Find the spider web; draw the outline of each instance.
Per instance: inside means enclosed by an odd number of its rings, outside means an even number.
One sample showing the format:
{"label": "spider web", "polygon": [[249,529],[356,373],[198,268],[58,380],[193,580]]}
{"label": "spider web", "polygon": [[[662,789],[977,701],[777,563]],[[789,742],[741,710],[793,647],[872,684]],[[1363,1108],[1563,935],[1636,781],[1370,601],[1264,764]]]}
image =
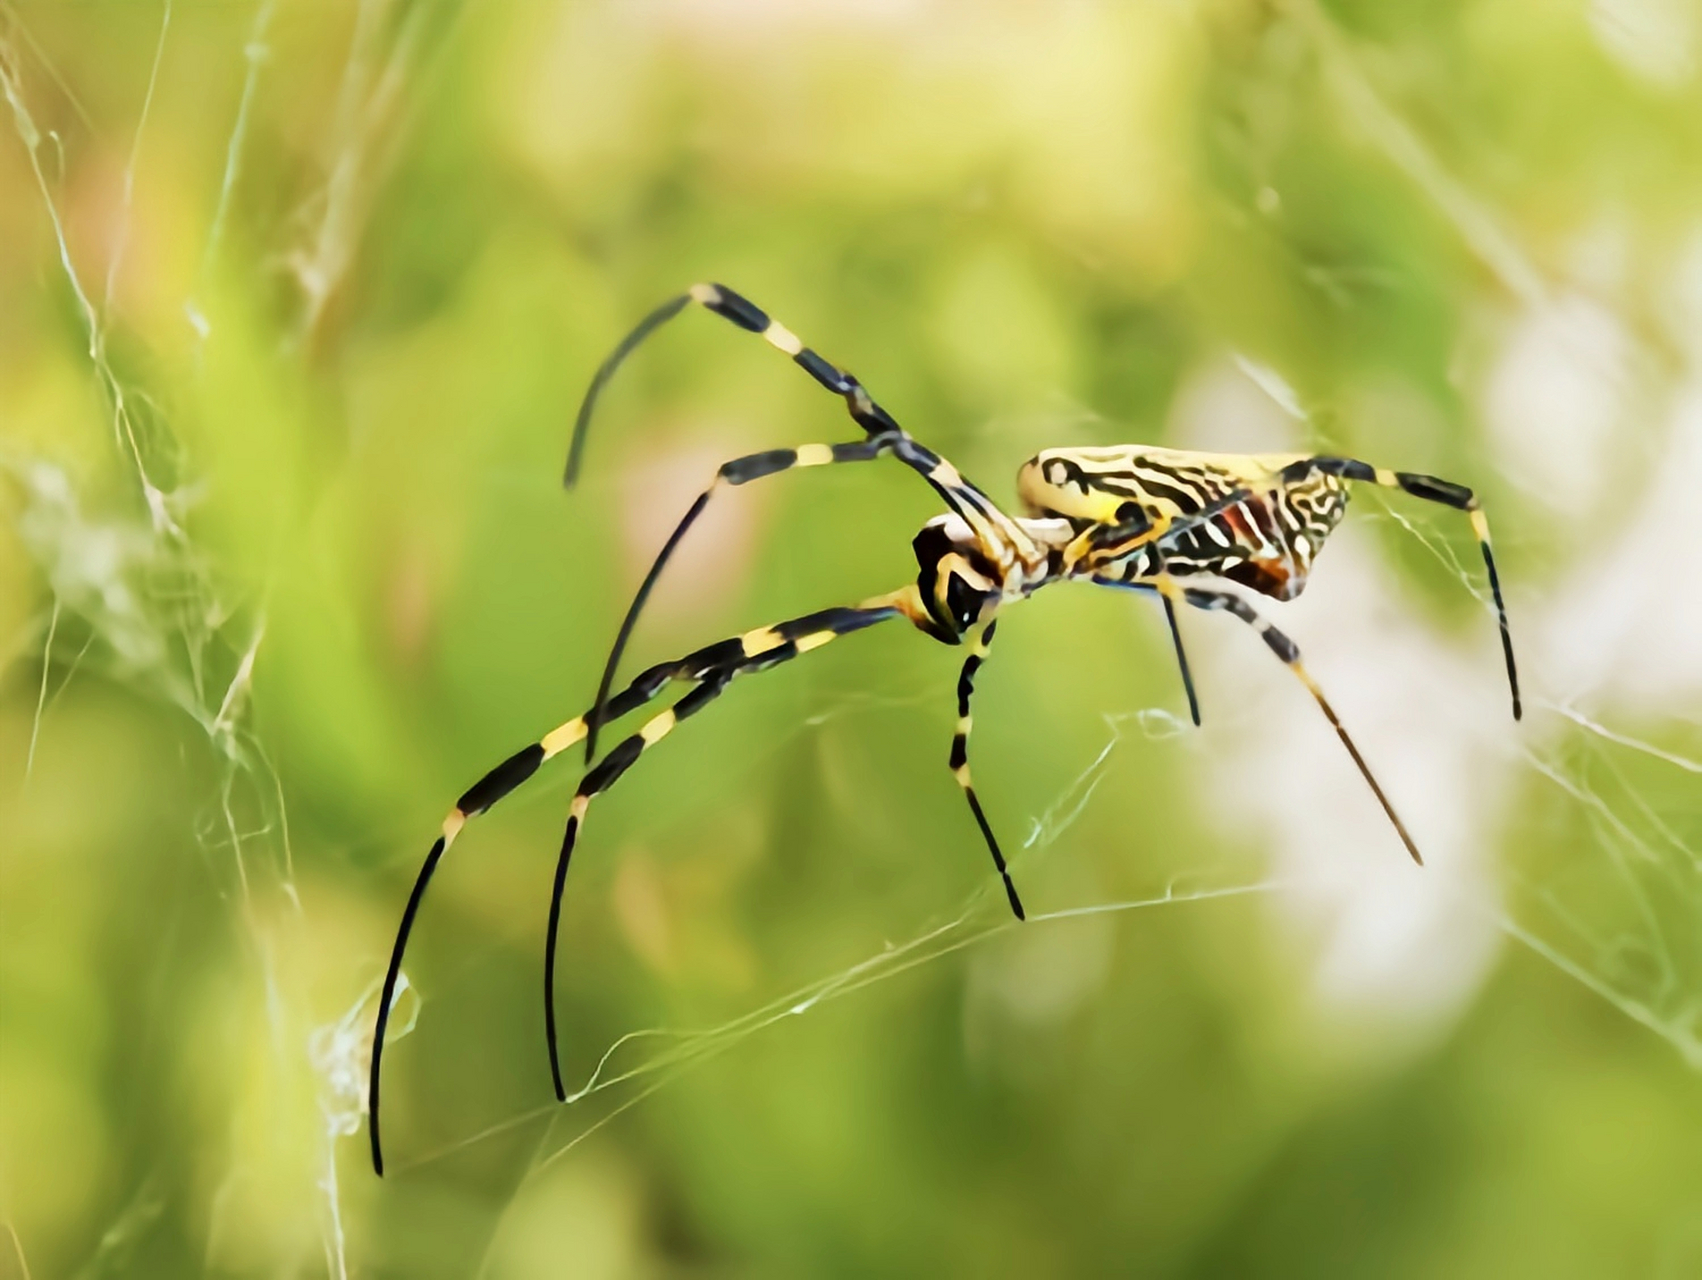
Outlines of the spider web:
{"label": "spider web", "polygon": [[[253,724],[248,698],[266,633],[266,596],[229,581],[191,533],[204,492],[195,460],[174,429],[169,409],[114,355],[115,286],[126,266],[133,193],[150,142],[149,121],[174,28],[175,0],[164,0],[122,173],[117,219],[102,274],[79,260],[64,207],[64,172],[72,146],[110,144],[16,7],[0,6],[0,95],[52,237],[58,275],[72,300],[81,346],[104,412],[121,493],[50,449],[35,452],[19,440],[0,447],[0,468],[14,484],[13,528],[50,598],[48,610],[7,647],[5,668],[30,657],[41,664],[22,775],[27,788],[44,728],[67,685],[93,671],[177,711],[205,740],[214,778],[195,827],[204,872],[232,907],[235,927],[246,937],[250,1008],[262,1011],[281,1095],[302,1086],[319,1096],[322,1130],[315,1192],[323,1207],[323,1241],[328,1274],[349,1275],[335,1145],[350,1129],[338,1099],[349,1054],[338,1046],[347,1022],[312,1026],[296,978],[280,967],[279,954],[301,912],[283,785]],[[394,95],[413,58],[417,19],[385,29],[386,3],[364,3],[351,43],[333,139],[336,160],[325,187],[303,212],[302,246],[290,259],[304,300],[294,342],[308,339],[356,241],[359,201],[370,194],[371,142],[394,111]],[[248,156],[252,105],[268,58],[276,0],[261,0],[240,48],[245,72],[194,289],[182,302],[182,318],[200,345],[215,337],[233,199]],[[163,1172],[146,1175],[90,1250],[78,1274],[92,1276],[128,1268],[167,1210]],[[205,1257],[220,1255],[223,1204],[253,1168],[235,1153],[211,1199]],[[73,142],[37,121],[47,104],[55,116],[72,115],[85,133]],[[23,1274],[30,1274],[24,1239],[8,1218],[8,1233]],[[79,635],[67,658],[63,634],[70,622]],[[236,1152],[241,1117],[231,1118],[229,1142]],[[141,500],[140,519],[125,492]]]}
{"label": "spider web", "polygon": [[[1085,815],[1110,802],[1133,741],[1193,750],[1204,790],[1230,834],[1256,833],[1272,852],[1266,874],[1180,875],[1143,896],[1082,902],[1032,915],[1028,932],[1078,929],[1117,915],[1258,895],[1314,945],[1319,998],[1356,1008],[1393,1002],[1405,1016],[1444,1025],[1482,983],[1502,942],[1527,948],[1702,1068],[1702,858],[1694,825],[1702,661],[1696,592],[1673,588],[1665,551],[1689,536],[1690,477],[1702,474],[1702,352],[1687,335],[1702,333],[1702,233],[1674,285],[1670,332],[1690,344],[1681,372],[1657,379],[1629,326],[1609,309],[1545,280],[1483,202],[1457,183],[1373,86],[1350,47],[1310,5],[1293,11],[1315,44],[1334,93],[1522,309],[1492,381],[1493,448],[1502,484],[1535,512],[1577,502],[1620,441],[1609,429],[1633,408],[1627,387],[1659,385],[1625,500],[1541,591],[1515,587],[1511,604],[1528,687],[1526,725],[1506,728],[1481,573],[1463,563],[1446,516],[1368,500],[1301,604],[1283,616],[1419,832],[1433,867],[1418,890],[1407,869],[1364,854],[1388,840],[1305,701],[1270,689],[1284,678],[1240,635],[1199,627],[1209,721],[1200,735],[1157,707],[1132,707],[1106,717],[1102,747],[1031,822],[1013,868],[1020,878],[1040,872]],[[175,711],[204,741],[215,770],[198,831],[202,871],[225,897],[247,947],[246,1002],[263,1013],[278,1093],[311,1099],[320,1121],[315,1156],[305,1163],[328,1274],[350,1275],[342,1162],[358,1159],[376,982],[326,1004],[280,961],[302,914],[285,795],[248,702],[267,636],[268,589],[230,580],[193,532],[205,482],[200,462],[145,378],[114,356],[113,291],[126,255],[122,231],[102,273],[78,258],[63,210],[67,140],[39,124],[44,101],[63,97],[88,129],[92,124],[15,9],[0,10],[0,89],[69,294],[125,497],[89,481],[49,451],[10,442],[0,460],[14,485],[13,529],[43,586],[47,606],[8,647],[7,668],[35,664],[25,779],[66,687],[94,671]],[[539,1105],[398,1166],[421,1167],[515,1129],[538,1130],[525,1183],[686,1073],[833,1003],[1018,931],[986,885],[921,930],[712,1027],[635,1029],[612,1040],[564,1108]],[[289,345],[307,347],[355,258],[388,151],[405,125],[408,98],[448,41],[409,9],[361,4],[332,114],[324,180],[287,231],[281,269],[296,291]],[[1242,356],[1199,371],[1180,399],[1174,435],[1201,448],[1284,447],[1363,407],[1307,404],[1276,372]],[[233,209],[253,144],[252,109],[268,72],[277,4],[261,0],[241,41],[242,81],[185,323],[204,345],[229,321]],[[1390,585],[1380,547],[1420,554],[1478,600],[1481,626],[1443,632]],[[90,1252],[88,1274],[118,1268],[164,1212],[159,1179],[143,1179]],[[175,22],[166,0],[122,172],[122,229],[149,144],[148,119]],[[236,1153],[211,1200],[206,1257],[220,1256],[221,1206],[250,1171]],[[409,987],[396,1038],[433,1010]],[[839,697],[815,721],[867,711],[867,700]],[[1451,942],[1452,966],[1419,965],[1444,936]],[[1495,847],[1538,851],[1492,867]],[[1536,541],[1501,528],[1504,549]]]}

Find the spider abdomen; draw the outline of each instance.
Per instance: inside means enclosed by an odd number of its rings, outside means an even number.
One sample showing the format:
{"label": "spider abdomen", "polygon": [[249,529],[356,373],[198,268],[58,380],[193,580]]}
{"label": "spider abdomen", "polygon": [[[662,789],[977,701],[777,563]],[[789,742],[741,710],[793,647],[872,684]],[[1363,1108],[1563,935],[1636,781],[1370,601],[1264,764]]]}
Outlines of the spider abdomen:
{"label": "spider abdomen", "polygon": [[1222,577],[1277,600],[1290,600],[1302,592],[1315,557],[1344,512],[1347,497],[1333,477],[1324,477],[1335,485],[1329,501],[1311,509],[1293,504],[1282,491],[1243,500],[1178,536],[1164,548],[1148,542],[1118,564],[1126,580],[1149,579],[1163,572],[1178,577],[1205,575]]}
{"label": "spider abdomen", "polygon": [[1347,494],[1340,477],[1306,465],[1301,455],[1242,456],[1129,446],[1048,450],[1031,459],[1019,472],[1018,489],[1028,509],[1038,514],[1065,517],[1082,530],[1095,526],[1139,532],[1133,525],[1168,527],[1243,493],[1247,496],[1163,541],[1133,537],[1125,554],[1111,535],[1081,568],[1095,576],[1133,583],[1159,576],[1220,576],[1278,600],[1292,599],[1303,589],[1313,559],[1344,513]]}

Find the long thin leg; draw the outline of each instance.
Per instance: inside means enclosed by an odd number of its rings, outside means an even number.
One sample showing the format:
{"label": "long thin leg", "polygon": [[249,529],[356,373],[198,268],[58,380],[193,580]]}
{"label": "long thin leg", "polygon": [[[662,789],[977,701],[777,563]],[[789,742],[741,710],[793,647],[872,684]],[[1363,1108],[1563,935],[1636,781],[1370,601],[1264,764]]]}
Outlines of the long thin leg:
{"label": "long thin leg", "polygon": [[655,330],[679,313],[693,299],[689,293],[672,298],[651,312],[621,341],[596,372],[579,409],[564,473],[564,486],[571,488],[576,483],[590,420],[596,403],[604,387],[628,356]]}
{"label": "long thin leg", "polygon": [[1286,479],[1291,471],[1298,477],[1313,468],[1342,478],[1401,490],[1413,496],[1467,512],[1481,550],[1498,616],[1499,628],[1515,719],[1522,718],[1522,705],[1508,619],[1492,549],[1488,521],[1473,491],[1465,486],[1424,474],[1393,471],[1353,459],[1327,456],[1308,459],[1292,464],[1282,472]]}
{"label": "long thin leg", "polygon": [[976,671],[989,655],[997,620],[988,623],[973,643],[961,670],[957,687],[958,717],[949,759],[951,772],[963,791],[1001,877],[1013,913],[1019,921],[1025,919],[1025,913],[1001,851],[973,787],[967,756],[968,741],[972,726],[970,707]]}
{"label": "long thin leg", "polygon": [[595,757],[598,727],[607,717],[600,712],[635,624],[666,564],[720,487],[741,485],[797,468],[867,461],[889,454],[922,473],[947,502],[975,530],[983,546],[996,561],[1012,545],[1032,551],[1033,545],[1026,535],[947,462],[896,429],[861,441],[769,450],[739,458],[722,465],[710,486],[698,496],[667,540],[647,572],[622,621],[601,676],[586,738],[585,757],[588,765]]}
{"label": "long thin leg", "polygon": [[[604,707],[604,721],[624,716],[655,699],[673,681],[703,681],[726,672],[761,669],[826,642],[819,634],[827,632],[827,639],[920,610],[899,592],[889,599],[870,601],[854,609],[832,609],[706,646],[677,661],[650,667]],[[428,885],[440,861],[470,817],[482,814],[532,776],[545,761],[579,741],[587,732],[589,712],[564,723],[492,769],[463,794],[452,809],[417,876],[392,949],[378,1007],[369,1077],[369,1135],[375,1171],[382,1177],[383,1164],[379,1117],[381,1065],[388,1023],[408,939]]]}
{"label": "long thin leg", "polygon": [[1182,590],[1182,597],[1187,604],[1205,610],[1225,610],[1254,628],[1272,651],[1304,684],[1334,729],[1385,812],[1413,860],[1421,866],[1423,860],[1413,840],[1354,743],[1321,690],[1304,667],[1299,650],[1293,641],[1260,616],[1244,599],[1230,592],[1189,587]]}
{"label": "long thin leg", "polygon": [[1026,533],[948,461],[911,438],[855,378],[803,345],[795,334],[736,292],[719,284],[699,284],[650,313],[620,344],[595,374],[578,414],[564,479],[570,487],[576,480],[591,417],[601,391],[626,357],[651,333],[693,302],[747,330],[758,334],[808,372],[818,383],[843,399],[851,416],[868,435],[866,441],[765,451],[724,464],[711,486],[696,500],[671,535],[645,577],[625,617],[602,676],[585,745],[588,764],[594,757],[602,704],[612,684],[622,651],[660,572],[719,486],[741,484],[797,467],[874,459],[887,452],[924,477],[951,509],[967,521],[990,558],[1002,565],[1012,551],[1029,559],[1039,554]]}
{"label": "long thin leg", "polygon": [[1093,575],[1088,580],[1097,585],[1128,591],[1159,595],[1163,605],[1193,723],[1198,727],[1202,724],[1201,715],[1190,667],[1180,633],[1174,600],[1180,598],[1182,589],[1169,574],[1163,574],[1154,579],[1129,581],[1113,577]]}
{"label": "long thin leg", "polygon": [[734,674],[729,669],[709,674],[703,683],[688,691],[674,706],[648,721],[637,733],[624,740],[586,774],[572,802],[553,879],[548,919],[544,966],[544,996],[546,1035],[553,1086],[559,1102],[567,1099],[560,1066],[554,990],[560,915],[566,877],[581,825],[593,797],[612,786],[648,747],[660,741],[682,720],[696,713],[722,692]]}
{"label": "long thin leg", "polygon": [[567,1099],[560,1068],[554,999],[555,963],[562,897],[569,865],[591,798],[609,789],[647,750],[668,735],[676,725],[714,699],[735,675],[771,668],[847,634],[920,608],[908,598],[914,586],[854,608],[830,609],[751,632],[717,646],[726,656],[726,663],[704,673],[699,684],[616,746],[586,774],[572,801],[552,885],[545,953],[544,989],[546,1034],[553,1084],[559,1101]]}
{"label": "long thin leg", "polygon": [[838,444],[813,444],[791,449],[777,449],[740,457],[722,465],[710,487],[700,494],[668,538],[646,574],[622,622],[604,668],[589,718],[585,755],[587,765],[594,759],[598,728],[609,716],[604,710],[620,659],[638,619],[663,569],[719,488],[738,485],[796,468],[873,460],[892,449],[899,437],[890,433],[865,440]]}
{"label": "long thin leg", "polygon": [[[693,302],[747,331],[756,333],[810,374],[822,387],[842,398],[852,419],[872,438],[891,434],[898,437],[892,453],[925,477],[947,503],[969,522],[986,543],[990,526],[995,526],[1008,542],[1029,553],[1033,548],[1025,533],[978,488],[963,478],[956,468],[910,437],[855,377],[808,348],[794,333],[740,294],[721,284],[699,283],[651,312],[616,348],[595,374],[578,413],[563,482],[570,487],[576,482],[590,421],[600,393],[624,359],[652,332]],[[997,549],[989,544],[988,551],[996,556]]]}
{"label": "long thin leg", "polygon": [[744,330],[762,336],[771,346],[787,355],[825,388],[843,398],[852,417],[869,436],[900,430],[897,422],[876,402],[852,375],[839,369],[807,347],[791,331],[734,290],[718,284],[699,283],[652,311],[615,349],[597,371],[578,412],[563,482],[570,487],[576,482],[589,426],[599,395],[621,364],[651,333],[694,302]]}
{"label": "long thin leg", "polygon": [[[1197,728],[1203,723],[1194,683],[1180,633],[1175,606],[1172,597],[1175,591],[1160,589],[1160,595],[1193,722]],[[1166,584],[1175,581],[1166,574],[1162,579]]]}
{"label": "long thin leg", "polygon": [[[529,778],[545,760],[578,741],[586,732],[586,716],[579,716],[562,724],[535,743],[514,754],[486,774],[460,797],[446,819],[416,878],[393,945],[380,997],[374,1032],[369,1079],[369,1136],[375,1172],[382,1177],[383,1163],[380,1129],[380,1089],[381,1067],[389,1018],[409,937],[423,897],[441,859],[470,817],[483,813]],[[692,657],[677,663],[655,667],[639,676],[630,687],[612,700],[607,709],[610,716],[628,712],[656,697],[672,679],[693,678]]]}

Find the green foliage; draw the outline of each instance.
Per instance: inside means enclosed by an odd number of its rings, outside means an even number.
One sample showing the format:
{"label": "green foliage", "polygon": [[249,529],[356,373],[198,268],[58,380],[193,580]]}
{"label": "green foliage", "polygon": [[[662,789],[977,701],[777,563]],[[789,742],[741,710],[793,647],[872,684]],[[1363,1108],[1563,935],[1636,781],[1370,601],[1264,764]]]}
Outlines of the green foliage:
{"label": "green foliage", "polygon": [[[13,6],[0,10],[0,1211],[0,1275],[135,1275],[1690,1275],[1702,1270],[1700,690],[1686,554],[1702,375],[1702,21],[1665,0],[1017,5],[297,5]],[[452,798],[496,760],[584,708],[643,565],[723,458],[850,434],[841,408],[762,345],[693,310],[643,348],[608,391],[578,490],[558,484],[573,414],[596,363],[645,310],[696,279],[726,280],[864,380],[913,432],[1004,501],[1017,464],[1041,447],[1139,441],[1207,450],[1331,449],[1473,485],[1490,511],[1533,699],[1512,727],[1474,544],[1452,513],[1362,493],[1304,599],[1280,610],[1432,859],[1413,870],[1303,692],[1227,617],[1185,617],[1207,725],[1189,727],[1158,610],[1138,598],[1059,588],[1009,617],[978,687],[975,775],[1037,921],[1014,926],[945,762],[960,655],[890,625],[738,685],[594,805],[567,892],[559,996],[574,1103],[551,1100],[537,1003],[545,904],[578,752],[460,837],[425,904],[386,1061],[388,1177],[372,1178],[360,1109],[377,984],[409,882]],[[767,622],[887,591],[915,573],[908,540],[937,507],[925,485],[888,464],[800,474],[722,495],[639,631],[629,670]]]}

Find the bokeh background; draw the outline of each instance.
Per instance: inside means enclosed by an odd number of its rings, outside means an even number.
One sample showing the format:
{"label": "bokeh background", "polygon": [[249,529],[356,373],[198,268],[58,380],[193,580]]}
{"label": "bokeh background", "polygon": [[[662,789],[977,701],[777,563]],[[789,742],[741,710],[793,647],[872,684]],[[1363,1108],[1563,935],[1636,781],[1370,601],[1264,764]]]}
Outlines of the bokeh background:
{"label": "bokeh background", "polygon": [[[1223,1275],[1702,1276],[1702,595],[1695,565],[1702,423],[1702,9],[1688,0],[1231,0],[1031,5],[884,0],[461,4],[408,0],[5,4],[0,23],[0,1275],[23,1276]],[[910,429],[1003,501],[1018,463],[1041,447],[1139,441],[1213,450],[1330,449],[1471,484],[1491,513],[1527,685],[1527,719],[1512,723],[1476,548],[1450,511],[1361,492],[1302,601],[1268,608],[1298,640],[1428,855],[1413,868],[1307,696],[1232,618],[1186,617],[1206,727],[1188,725],[1160,613],[1139,597],[1059,587],[1008,617],[977,697],[976,776],[1035,919],[1013,926],[946,764],[958,653],[888,625],[736,686],[594,806],[568,888],[560,982],[572,1105],[551,1098],[537,992],[549,874],[578,767],[571,754],[462,836],[426,900],[386,1061],[388,1177],[368,1167],[362,1098],[378,981],[411,879],[451,799],[493,762],[586,706],[621,610],[666,531],[726,456],[855,434],[838,405],[760,343],[692,310],[637,355],[606,398],[578,490],[558,483],[575,406],[598,360],[647,309],[698,278],[728,281],[865,380]],[[889,590],[913,574],[909,537],[937,507],[915,476],[889,465],[800,473],[720,497],[639,630],[630,669],[766,622]]]}

